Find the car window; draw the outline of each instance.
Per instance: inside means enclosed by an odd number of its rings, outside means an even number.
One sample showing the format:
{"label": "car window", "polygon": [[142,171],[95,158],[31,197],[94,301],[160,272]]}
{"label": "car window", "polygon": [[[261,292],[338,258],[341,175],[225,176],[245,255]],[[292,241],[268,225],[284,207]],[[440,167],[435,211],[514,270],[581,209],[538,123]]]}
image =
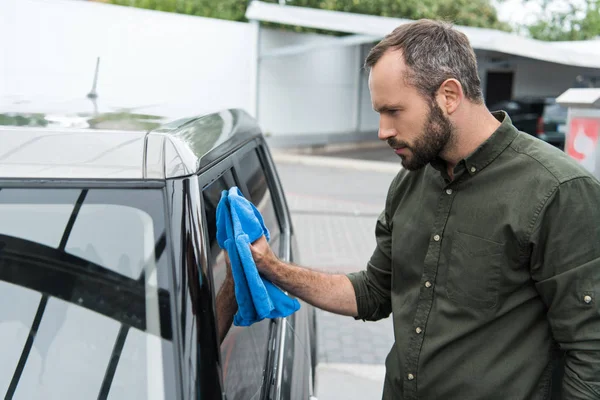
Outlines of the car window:
{"label": "car window", "polygon": [[270,233],[270,244],[276,253],[279,248],[279,243],[281,230],[280,224],[269,188],[267,179],[263,165],[259,157],[258,150],[254,149],[246,154],[240,161],[240,169],[237,171],[241,181],[245,183],[248,189],[249,195],[252,202],[260,212]]}
{"label": "car window", "polygon": [[0,300],[5,306],[0,309],[0,351],[3,356],[0,377],[0,389],[6,398],[25,399],[65,399],[98,398],[118,399],[147,398],[151,392],[158,399],[172,398],[174,386],[174,357],[167,273],[169,262],[166,250],[163,198],[161,190],[73,189],[22,189],[2,188],[0,195]]}
{"label": "car window", "polygon": [[503,101],[493,105],[490,107],[491,111],[503,110],[508,112],[512,112],[516,113],[521,111],[522,110],[522,106],[517,102],[513,101]]}
{"label": "car window", "polygon": [[[264,375],[267,367],[268,351],[271,324],[270,320],[264,320],[249,327],[240,327],[232,326],[220,346],[224,389],[228,399],[259,399],[264,383]],[[218,293],[225,279],[226,267],[224,256],[225,252],[221,250],[216,240],[216,208],[220,199],[222,191],[229,189],[232,185],[241,186],[234,178],[233,170],[228,170],[203,190],[203,202],[209,241],[209,260],[216,294]]]}
{"label": "car window", "polygon": [[552,104],[547,106],[546,105],[544,112],[543,117],[545,121],[553,121],[562,122],[562,121],[566,122],[568,114],[567,108],[562,106],[558,104]]}
{"label": "car window", "polygon": [[541,116],[542,115],[545,108],[546,107],[545,102],[540,101],[538,102],[534,102],[530,104],[529,105],[530,112],[531,112],[539,116]]}

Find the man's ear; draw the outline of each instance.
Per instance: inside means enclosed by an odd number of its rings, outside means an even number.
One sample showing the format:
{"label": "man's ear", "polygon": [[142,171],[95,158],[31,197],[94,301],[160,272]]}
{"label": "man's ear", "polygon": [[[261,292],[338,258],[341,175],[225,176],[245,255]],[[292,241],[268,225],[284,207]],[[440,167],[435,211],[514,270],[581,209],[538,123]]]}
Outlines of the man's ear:
{"label": "man's ear", "polygon": [[441,108],[449,115],[453,114],[457,110],[461,103],[464,99],[464,94],[462,86],[458,80],[452,78],[448,79],[441,84],[438,90],[437,96],[438,102]]}

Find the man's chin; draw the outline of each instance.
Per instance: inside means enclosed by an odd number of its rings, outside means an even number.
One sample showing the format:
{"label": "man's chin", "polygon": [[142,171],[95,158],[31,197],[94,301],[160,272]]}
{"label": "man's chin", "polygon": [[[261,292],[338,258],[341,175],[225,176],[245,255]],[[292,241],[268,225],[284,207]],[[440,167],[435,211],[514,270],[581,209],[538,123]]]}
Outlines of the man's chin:
{"label": "man's chin", "polygon": [[407,170],[410,171],[415,171],[419,170],[425,166],[426,164],[421,163],[417,163],[410,159],[405,156],[400,156],[402,161],[401,162],[402,167]]}
{"label": "man's chin", "polygon": [[407,170],[412,171],[417,170],[413,167],[416,167],[409,161],[411,160],[407,160],[405,156],[400,156],[401,160],[401,164],[403,168]]}

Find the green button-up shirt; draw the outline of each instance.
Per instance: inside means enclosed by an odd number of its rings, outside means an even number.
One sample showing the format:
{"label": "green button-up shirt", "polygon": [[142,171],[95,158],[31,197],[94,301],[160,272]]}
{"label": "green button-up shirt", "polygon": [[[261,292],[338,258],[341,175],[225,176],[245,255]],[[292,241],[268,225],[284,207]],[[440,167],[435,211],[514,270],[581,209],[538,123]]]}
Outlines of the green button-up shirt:
{"label": "green button-up shirt", "polygon": [[348,275],[356,292],[358,319],[377,320],[392,315],[396,341],[386,360],[384,399],[502,400],[549,399],[552,388],[552,371],[560,349],[567,353],[563,382],[563,399],[600,399],[600,183],[584,169],[559,150],[529,135],[517,131],[506,114],[502,112],[494,114],[502,123],[499,129],[472,154],[456,166],[452,181],[441,159],[415,172],[401,171],[391,184],[384,211],[376,223],[377,245],[365,271]]}

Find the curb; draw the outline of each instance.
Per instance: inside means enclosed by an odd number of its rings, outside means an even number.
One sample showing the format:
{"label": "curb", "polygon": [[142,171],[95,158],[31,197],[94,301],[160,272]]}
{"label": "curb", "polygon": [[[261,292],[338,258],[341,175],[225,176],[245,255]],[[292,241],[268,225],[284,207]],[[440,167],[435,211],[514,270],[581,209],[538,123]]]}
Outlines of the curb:
{"label": "curb", "polygon": [[362,171],[378,172],[396,174],[403,168],[399,163],[395,163],[379,161],[372,161],[351,159],[347,158],[306,155],[292,154],[280,151],[272,151],[273,158],[276,163],[295,164],[311,166],[325,167],[347,169]]}
{"label": "curb", "polygon": [[287,153],[305,155],[329,155],[327,154],[343,151],[351,151],[365,149],[389,149],[388,145],[378,140],[374,141],[345,142],[321,144],[300,146],[282,147],[273,146],[273,147]]}

